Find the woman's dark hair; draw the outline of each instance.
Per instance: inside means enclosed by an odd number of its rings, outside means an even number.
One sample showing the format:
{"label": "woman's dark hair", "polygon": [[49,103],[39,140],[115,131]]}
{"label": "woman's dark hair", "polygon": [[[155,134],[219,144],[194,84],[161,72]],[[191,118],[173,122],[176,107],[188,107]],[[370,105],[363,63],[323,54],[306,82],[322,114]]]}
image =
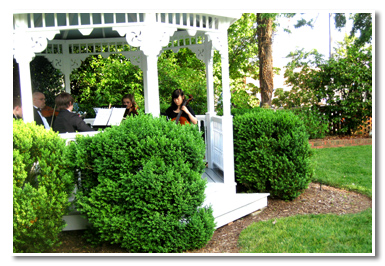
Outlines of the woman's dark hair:
{"label": "woman's dark hair", "polygon": [[134,94],[125,94],[122,98],[122,103],[123,105],[123,100],[125,99],[129,99],[131,102],[133,107],[136,107],[136,103],[134,99]]}
{"label": "woman's dark hair", "polygon": [[74,103],[74,98],[69,93],[63,92],[62,93],[58,95],[55,99],[56,109],[57,110],[59,111],[63,109],[67,109],[70,105]]}
{"label": "woman's dark hair", "polygon": [[184,97],[184,92],[180,89],[176,89],[172,94],[171,105],[173,110],[177,110],[178,106],[175,104],[174,99],[179,98],[177,97],[182,96],[183,99]]}

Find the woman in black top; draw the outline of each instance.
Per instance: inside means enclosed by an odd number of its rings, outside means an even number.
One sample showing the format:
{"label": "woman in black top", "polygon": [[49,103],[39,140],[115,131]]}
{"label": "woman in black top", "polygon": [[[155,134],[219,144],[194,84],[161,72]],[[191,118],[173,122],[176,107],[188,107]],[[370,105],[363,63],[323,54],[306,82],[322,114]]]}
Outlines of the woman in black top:
{"label": "woman in black top", "polygon": [[197,119],[194,112],[190,106],[183,106],[183,101],[184,103],[185,97],[183,91],[180,89],[178,89],[173,92],[172,97],[171,106],[166,110],[166,114],[169,119],[172,119],[177,117],[180,111],[181,113],[182,111],[181,117],[184,117],[188,122],[193,124],[197,124]]}
{"label": "woman in black top", "polygon": [[133,116],[138,115],[137,109],[136,106],[137,105],[134,99],[134,95],[132,94],[127,94],[123,96],[122,100],[122,104],[126,106],[126,110],[124,114],[124,118],[125,117],[132,115]]}

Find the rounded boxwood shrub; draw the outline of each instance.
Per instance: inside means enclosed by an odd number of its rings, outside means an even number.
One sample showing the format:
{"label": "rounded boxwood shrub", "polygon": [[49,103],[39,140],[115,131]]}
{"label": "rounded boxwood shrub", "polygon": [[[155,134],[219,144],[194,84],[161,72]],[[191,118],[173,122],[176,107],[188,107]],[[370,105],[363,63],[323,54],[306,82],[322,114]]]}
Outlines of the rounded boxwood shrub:
{"label": "rounded boxwood shrub", "polygon": [[26,124],[21,120],[14,120],[13,125],[13,252],[43,252],[51,249],[58,245],[58,235],[62,230],[65,225],[62,216],[68,213],[68,208],[70,204],[68,200],[69,194],[74,190],[72,172],[68,171],[67,149],[64,140],[51,130],[47,130],[42,126],[36,126],[35,122]]}
{"label": "rounded boxwood shrub", "polygon": [[255,192],[269,192],[271,197],[280,198],[286,200],[290,200],[297,197],[308,186],[313,171],[310,158],[312,153],[308,140],[308,135],[302,121],[293,113],[282,111],[265,110],[260,112],[252,112],[239,115],[234,117],[234,142],[235,170],[237,182],[244,186],[247,190]]}
{"label": "rounded boxwood shrub", "polygon": [[118,126],[110,127],[103,132],[91,137],[79,137],[71,146],[74,158],[74,169],[78,168],[81,172],[81,186],[76,198],[76,205],[78,210],[87,217],[91,227],[88,235],[94,236],[90,241],[98,243],[97,239],[117,244],[131,252],[179,252],[199,248],[206,244],[212,237],[215,226],[211,207],[201,207],[205,197],[206,180],[201,178],[205,166],[204,162],[205,146],[201,134],[195,126],[186,125],[181,126],[162,118],[154,118],[150,115],[142,115],[134,117],[129,117]]}

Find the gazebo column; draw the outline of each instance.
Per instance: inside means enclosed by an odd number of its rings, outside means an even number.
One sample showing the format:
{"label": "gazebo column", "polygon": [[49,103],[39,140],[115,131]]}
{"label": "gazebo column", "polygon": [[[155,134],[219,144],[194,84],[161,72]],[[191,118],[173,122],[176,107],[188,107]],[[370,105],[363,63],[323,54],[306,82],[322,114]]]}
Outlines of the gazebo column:
{"label": "gazebo column", "polygon": [[156,117],[160,116],[160,111],[158,78],[157,63],[158,57],[162,50],[162,47],[168,45],[170,38],[177,29],[163,26],[156,23],[156,13],[145,13],[144,18],[145,26],[122,28],[114,28],[114,30],[118,31],[121,36],[126,36],[127,43],[131,46],[135,47],[139,47],[142,52],[141,61],[141,68],[143,72],[144,80],[145,113],[151,113]]}
{"label": "gazebo column", "polygon": [[206,68],[206,77],[207,99],[207,112],[205,117],[206,121],[205,122],[207,129],[205,133],[207,135],[206,140],[206,156],[207,156],[206,160],[209,168],[214,168],[213,161],[213,149],[214,145],[213,140],[213,124],[211,123],[212,117],[216,115],[214,103],[214,85],[213,62],[213,55],[212,42],[208,41],[209,36],[206,36],[205,48],[204,53],[204,61]]}
{"label": "gazebo column", "polygon": [[47,47],[48,39],[52,39],[58,31],[53,31],[45,33],[26,33],[25,31],[28,27],[27,14],[19,14],[14,16],[15,20],[14,22],[15,26],[14,43],[15,44],[14,51],[14,56],[19,66],[19,72],[21,96],[23,111],[23,118],[24,122],[30,122],[34,121],[33,112],[32,89],[31,80],[30,63],[35,56],[35,52],[41,52]]}
{"label": "gazebo column", "polygon": [[23,112],[23,119],[26,123],[34,121],[33,112],[33,107],[32,90],[31,81],[30,62],[32,61],[32,57],[24,57],[20,59],[15,58],[18,63],[19,67],[20,89],[21,97]]}
{"label": "gazebo column", "polygon": [[159,117],[160,113],[159,92],[157,64],[158,56],[155,53],[147,55],[143,55],[142,64],[141,68],[143,72],[144,91],[145,105],[145,113],[150,113],[154,115],[152,116]]}
{"label": "gazebo column", "polygon": [[236,187],[234,165],[234,158],[233,135],[233,118],[231,114],[231,96],[229,79],[229,63],[228,52],[227,31],[220,34],[210,34],[210,37],[213,43],[213,46],[219,51],[221,55],[222,75],[222,86],[223,108],[222,124],[223,158],[223,164],[224,182],[227,187],[231,192],[236,193]]}

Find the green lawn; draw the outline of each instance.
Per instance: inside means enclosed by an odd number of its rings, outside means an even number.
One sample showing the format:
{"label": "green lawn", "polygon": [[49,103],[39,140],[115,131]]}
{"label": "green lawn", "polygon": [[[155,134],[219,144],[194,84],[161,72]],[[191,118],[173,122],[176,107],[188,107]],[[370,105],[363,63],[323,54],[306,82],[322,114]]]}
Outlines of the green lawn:
{"label": "green lawn", "polygon": [[361,213],[342,215],[323,214],[315,215],[299,215],[277,219],[274,225],[272,220],[254,223],[241,232],[238,244],[242,247],[241,252],[244,253],[372,253],[372,209],[368,209]]}
{"label": "green lawn", "polygon": [[[342,215],[325,214],[313,215],[300,215],[254,223],[241,232],[238,243],[243,253],[372,253],[372,208],[359,213]],[[359,146],[319,149],[314,151],[315,171],[313,182],[319,182],[332,186],[358,192],[370,197],[372,196],[372,146]]]}
{"label": "green lawn", "polygon": [[366,145],[364,146],[353,146],[334,148],[316,149],[314,157],[315,165],[315,175],[312,182],[320,182],[323,184],[358,192],[369,197],[372,197],[372,145]]}

